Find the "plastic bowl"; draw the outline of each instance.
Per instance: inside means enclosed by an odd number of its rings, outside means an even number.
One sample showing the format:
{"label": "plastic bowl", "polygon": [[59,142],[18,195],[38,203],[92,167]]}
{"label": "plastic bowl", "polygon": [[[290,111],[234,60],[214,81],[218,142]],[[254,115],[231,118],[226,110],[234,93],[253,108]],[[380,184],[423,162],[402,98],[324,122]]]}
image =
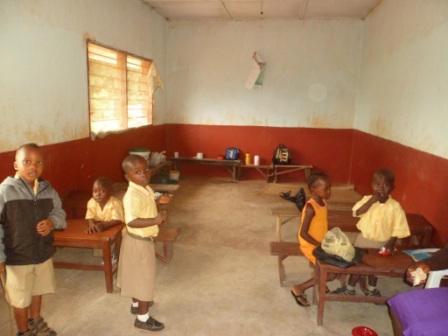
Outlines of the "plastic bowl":
{"label": "plastic bowl", "polygon": [[352,335],[355,336],[378,336],[378,335],[375,331],[368,327],[364,326],[359,326],[352,329]]}

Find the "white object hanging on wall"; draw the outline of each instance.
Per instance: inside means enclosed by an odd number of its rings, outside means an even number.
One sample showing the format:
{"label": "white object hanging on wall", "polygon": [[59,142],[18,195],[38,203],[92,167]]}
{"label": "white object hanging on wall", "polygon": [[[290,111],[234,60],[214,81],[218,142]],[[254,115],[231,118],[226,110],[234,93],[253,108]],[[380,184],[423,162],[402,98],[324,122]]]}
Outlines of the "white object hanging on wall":
{"label": "white object hanging on wall", "polygon": [[252,59],[252,64],[250,72],[248,77],[246,81],[245,87],[248,89],[256,88],[261,89],[263,83],[265,71],[266,63],[262,58],[257,52],[254,52]]}

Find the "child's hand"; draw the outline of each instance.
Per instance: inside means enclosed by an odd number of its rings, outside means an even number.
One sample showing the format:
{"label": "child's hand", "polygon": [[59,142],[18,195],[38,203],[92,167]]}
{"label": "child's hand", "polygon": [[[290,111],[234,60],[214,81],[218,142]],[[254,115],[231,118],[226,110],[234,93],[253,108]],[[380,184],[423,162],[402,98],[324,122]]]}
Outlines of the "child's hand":
{"label": "child's hand", "polygon": [[167,211],[165,210],[161,210],[158,215],[159,216],[161,220],[159,224],[158,225],[162,224],[167,218]]}
{"label": "child's hand", "polygon": [[41,221],[36,225],[37,233],[44,237],[48,235],[54,228],[54,222],[50,219],[46,219]]}
{"label": "child's hand", "polygon": [[172,201],[173,198],[171,197],[167,194],[162,194],[164,195],[160,196],[159,200],[159,204],[167,204]]}
{"label": "child's hand", "polygon": [[103,222],[97,222],[93,223],[89,223],[89,226],[87,230],[86,229],[86,233],[91,234],[97,232],[102,232],[104,230],[104,226]]}

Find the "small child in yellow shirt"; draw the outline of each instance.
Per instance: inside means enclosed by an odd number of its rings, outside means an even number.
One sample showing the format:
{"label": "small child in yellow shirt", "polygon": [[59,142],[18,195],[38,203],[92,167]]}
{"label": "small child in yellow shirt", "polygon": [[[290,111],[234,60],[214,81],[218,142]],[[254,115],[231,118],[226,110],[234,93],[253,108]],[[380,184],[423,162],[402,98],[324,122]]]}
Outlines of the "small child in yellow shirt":
{"label": "small child in yellow shirt", "polygon": [[[85,233],[92,234],[97,232],[101,232],[110,227],[124,223],[124,212],[122,202],[118,199],[112,196],[112,182],[106,177],[100,177],[94,181],[92,192],[92,198],[88,201],[87,206],[86,218],[89,222],[89,226]],[[93,249],[93,256],[98,257],[102,257],[103,255],[101,249]],[[112,258],[112,262],[116,263],[116,255],[113,251]]]}

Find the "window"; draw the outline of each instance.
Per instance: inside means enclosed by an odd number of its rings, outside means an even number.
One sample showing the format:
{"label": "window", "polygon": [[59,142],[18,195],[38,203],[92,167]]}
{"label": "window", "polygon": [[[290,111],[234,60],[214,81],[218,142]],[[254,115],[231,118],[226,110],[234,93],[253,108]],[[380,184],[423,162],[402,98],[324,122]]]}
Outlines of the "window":
{"label": "window", "polygon": [[152,61],[123,52],[106,47],[87,41],[88,57],[89,103],[90,123],[90,130],[92,138],[96,136],[103,136],[111,132],[117,132],[136,127],[152,124],[153,100],[154,88],[154,77],[158,78]]}

